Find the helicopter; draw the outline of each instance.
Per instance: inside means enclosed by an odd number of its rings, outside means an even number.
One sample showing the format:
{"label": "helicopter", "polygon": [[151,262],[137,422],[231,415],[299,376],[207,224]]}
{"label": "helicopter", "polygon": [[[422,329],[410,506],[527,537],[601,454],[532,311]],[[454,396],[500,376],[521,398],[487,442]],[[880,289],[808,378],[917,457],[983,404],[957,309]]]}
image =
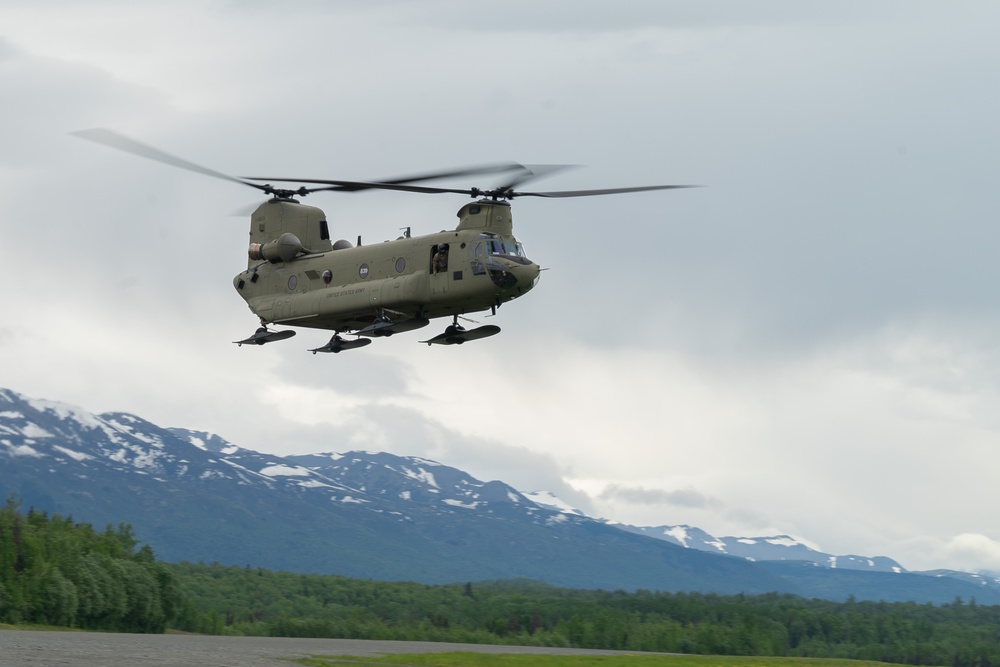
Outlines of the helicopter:
{"label": "helicopter", "polygon": [[[526,256],[523,245],[513,235],[511,200],[520,197],[560,198],[604,195],[695,187],[688,185],[659,185],[603,189],[533,192],[516,190],[522,183],[562,169],[567,165],[524,166],[518,163],[502,163],[370,181],[230,176],[174,156],[106,128],[94,128],[70,133],[81,138],[183,169],[255,188],[270,197],[251,213],[247,268],[234,277],[232,284],[261,324],[251,336],[233,342],[238,345],[262,345],[290,338],[297,333],[292,329],[272,330],[272,325],[333,331],[328,343],[307,351],[333,353],[363,347],[380,338],[427,327],[434,318],[453,318],[444,332],[418,342],[430,345],[457,345],[498,334],[501,327],[489,324],[466,329],[458,320],[470,314],[487,311],[494,315],[500,306],[531,291],[539,281],[541,267]],[[428,194],[459,194],[473,199],[458,210],[459,223],[454,229],[414,237],[408,227],[399,238],[372,245],[331,239],[327,217],[322,209],[303,204],[297,199],[318,191],[353,192],[373,189]],[[501,186],[489,189],[433,187],[419,184],[430,180],[500,173],[507,175]],[[271,183],[299,183],[297,188],[274,187]]]}

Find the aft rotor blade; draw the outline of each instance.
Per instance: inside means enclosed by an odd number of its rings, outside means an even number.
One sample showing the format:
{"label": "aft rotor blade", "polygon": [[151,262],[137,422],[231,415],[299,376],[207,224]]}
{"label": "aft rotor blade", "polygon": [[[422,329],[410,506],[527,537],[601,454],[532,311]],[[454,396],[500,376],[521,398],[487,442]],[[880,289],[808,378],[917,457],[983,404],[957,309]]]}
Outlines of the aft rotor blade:
{"label": "aft rotor blade", "polygon": [[702,187],[698,185],[656,185],[652,186],[646,186],[619,188],[563,191],[545,192],[510,192],[508,196],[512,198],[515,197],[528,196],[554,198],[561,198],[604,195],[637,192],[673,189],[693,188]]}
{"label": "aft rotor blade", "polygon": [[367,189],[378,189],[420,193],[451,193],[476,196],[473,192],[480,192],[474,188],[459,189],[455,188],[442,188],[426,186],[416,186],[399,183],[314,179],[285,179],[246,177],[253,180],[272,181],[286,181],[299,183],[322,184],[330,187],[309,188],[308,192],[313,192],[329,190],[340,191],[353,191]]}
{"label": "aft rotor blade", "polygon": [[106,128],[92,128],[69,133],[81,138],[142,157],[194,172],[264,190],[264,186],[239,179],[193,163],[137,141]]}
{"label": "aft rotor blade", "polygon": [[[416,183],[429,180],[475,175],[499,173],[516,170],[524,171],[528,168],[518,163],[499,163],[489,165],[475,166],[446,171],[428,173],[388,179],[378,179],[374,182],[388,184],[401,184]],[[283,179],[271,179],[275,180],[285,180]]]}
{"label": "aft rotor blade", "polygon": [[547,164],[549,165],[528,165],[522,168],[523,172],[511,181],[496,189],[499,191],[509,191],[526,182],[542,178],[556,172],[562,171],[576,167],[578,165]]}
{"label": "aft rotor blade", "polygon": [[[387,186],[402,185],[446,178],[517,171],[530,173],[526,166],[516,163],[500,163],[495,164],[469,167],[437,172],[430,172],[421,174],[371,181],[357,181],[286,178],[244,177],[250,180],[259,181],[265,181],[325,184],[333,187],[313,189],[309,191],[327,190],[334,191],[358,191],[368,189],[398,189]],[[404,191],[427,193],[437,192],[437,189],[432,188],[427,190],[419,189],[414,190],[404,189]],[[463,194],[468,193],[470,189],[465,189],[458,192]],[[447,192],[455,192],[455,189],[440,189]]]}

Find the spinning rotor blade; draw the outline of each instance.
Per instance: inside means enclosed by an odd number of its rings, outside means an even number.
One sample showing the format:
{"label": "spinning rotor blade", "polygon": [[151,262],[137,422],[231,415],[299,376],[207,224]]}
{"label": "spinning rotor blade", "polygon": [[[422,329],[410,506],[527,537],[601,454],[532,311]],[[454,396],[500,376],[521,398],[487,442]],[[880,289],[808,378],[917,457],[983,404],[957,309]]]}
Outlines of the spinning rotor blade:
{"label": "spinning rotor blade", "polygon": [[[204,175],[245,185],[280,198],[289,198],[319,191],[356,191],[370,189],[390,190],[428,194],[446,193],[506,200],[522,196],[561,198],[604,195],[645,191],[699,187],[692,185],[661,185],[603,189],[540,192],[520,192],[513,189],[524,183],[571,167],[573,165],[537,165],[527,166],[516,163],[502,163],[435,172],[377,181],[362,181],[250,177],[238,178],[195,164],[129,138],[106,128],[93,128],[70,133],[81,138],[145,158]],[[469,188],[445,188],[410,184],[423,181],[462,176],[511,172],[519,172],[503,186],[491,189]],[[282,189],[250,181],[268,181],[305,183],[325,186],[312,188]]]}
{"label": "spinning rotor blade", "polygon": [[[600,189],[542,192],[519,192],[506,187],[488,190],[473,188],[462,189],[456,188],[446,188],[377,182],[365,182],[305,179],[287,179],[306,183],[327,184],[332,187],[309,189],[310,192],[326,190],[334,190],[377,189],[430,194],[445,193],[460,194],[472,197],[491,197],[497,199],[511,199],[522,196],[528,196],[550,198],[562,198],[605,195],[634,192],[701,187],[697,185],[661,185]],[[259,179],[263,180],[286,180],[284,179]]]}
{"label": "spinning rotor blade", "polygon": [[553,164],[549,165],[529,165],[522,168],[523,172],[518,176],[503,186],[495,189],[499,191],[510,191],[519,185],[523,183],[545,177],[550,174],[577,167],[574,165],[568,165]]}
{"label": "spinning rotor blade", "polygon": [[324,184],[331,187],[310,188],[309,192],[324,191],[354,191],[368,189],[378,189],[422,193],[451,193],[475,196],[472,191],[481,192],[474,188],[470,189],[441,188],[426,186],[412,186],[401,183],[315,179],[297,179],[275,178],[246,177],[253,180],[318,184]]}
{"label": "spinning rotor blade", "polygon": [[[491,197],[495,199],[511,199],[521,196],[552,198],[562,198],[605,195],[658,190],[700,187],[696,185],[661,185],[599,189],[541,192],[522,192],[513,190],[520,184],[570,168],[575,165],[535,165],[527,166],[511,163],[427,174],[383,181],[355,181],[324,179],[302,179],[280,178],[246,177],[250,180],[305,183],[329,186],[308,189],[309,192],[328,190],[335,191],[354,191],[368,189],[376,189],[429,194],[449,193],[477,197]],[[518,169],[522,172],[506,184],[493,189],[436,187],[409,184],[424,180],[483,173],[493,173]]]}
{"label": "spinning rotor blade", "polygon": [[638,192],[658,190],[691,188],[702,187],[697,185],[655,185],[653,186],[646,186],[619,188],[563,191],[545,192],[511,192],[510,197],[521,196],[528,196],[552,198],[564,198],[573,197],[606,195],[622,193]]}
{"label": "spinning rotor blade", "polygon": [[[244,177],[248,180],[321,184],[331,187],[309,189],[309,191],[355,191],[367,189],[380,189],[429,194],[444,193],[461,194],[473,197],[482,196],[507,197],[503,193],[510,193],[513,187],[525,182],[546,176],[551,173],[574,167],[574,165],[535,165],[527,166],[516,163],[500,164],[466,168],[444,172],[437,172],[401,178],[375,181],[355,181],[323,179]],[[503,186],[487,190],[476,188],[449,188],[409,185],[420,181],[469,175],[497,173],[515,170],[522,172]]]}
{"label": "spinning rotor blade", "polygon": [[97,143],[142,157],[201,174],[246,185],[263,190],[264,186],[239,179],[184,160],[105,128],[93,128],[71,132],[71,134]]}
{"label": "spinning rotor blade", "polygon": [[[407,184],[430,180],[462,176],[499,173],[517,170],[529,174],[529,178],[533,177],[529,168],[517,163],[497,163],[499,164],[470,167],[447,171],[433,172],[390,179],[380,179],[376,181],[357,181],[322,179],[259,177],[245,177],[247,180],[323,184],[331,187],[309,189],[309,191],[346,191],[351,192],[369,189],[382,189],[424,193],[448,192],[468,195],[470,189],[437,188],[422,186],[408,186]],[[514,182],[523,182],[523,176]]]}
{"label": "spinning rotor blade", "polygon": [[[379,179],[373,182],[392,185],[415,183],[430,180],[473,175],[499,173],[516,170],[525,171],[525,167],[517,163],[498,163],[498,164],[470,167],[447,171],[434,172],[389,179]],[[308,182],[317,182],[304,179],[263,179],[255,178],[251,180],[266,180]],[[350,191],[368,189],[360,186],[341,186],[341,190]]]}

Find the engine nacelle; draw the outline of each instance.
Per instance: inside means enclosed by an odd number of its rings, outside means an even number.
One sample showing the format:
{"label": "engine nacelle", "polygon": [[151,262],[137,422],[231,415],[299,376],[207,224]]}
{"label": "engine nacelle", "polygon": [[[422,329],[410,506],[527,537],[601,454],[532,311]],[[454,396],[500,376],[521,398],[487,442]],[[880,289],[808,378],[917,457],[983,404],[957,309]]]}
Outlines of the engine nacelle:
{"label": "engine nacelle", "polygon": [[265,260],[274,263],[290,261],[306,250],[297,236],[287,232],[282,234],[276,239],[265,244],[253,243],[249,246],[249,258],[256,261]]}

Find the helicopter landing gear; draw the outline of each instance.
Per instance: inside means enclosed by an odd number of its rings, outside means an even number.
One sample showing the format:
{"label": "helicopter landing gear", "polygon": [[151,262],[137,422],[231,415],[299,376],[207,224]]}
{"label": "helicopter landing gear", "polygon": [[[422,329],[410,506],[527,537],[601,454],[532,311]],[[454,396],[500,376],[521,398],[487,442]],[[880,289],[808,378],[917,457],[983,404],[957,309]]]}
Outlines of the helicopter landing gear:
{"label": "helicopter landing gear", "polygon": [[267,343],[286,339],[293,336],[297,333],[291,330],[279,331],[271,331],[261,325],[252,336],[242,340],[233,342],[239,346],[244,344],[261,345]]}
{"label": "helicopter landing gear", "polygon": [[495,335],[501,331],[500,327],[495,325],[486,325],[477,327],[470,330],[466,329],[458,323],[458,315],[454,317],[453,323],[446,328],[445,332],[427,340],[418,342],[429,344],[459,345],[471,340],[475,340]]}
{"label": "helicopter landing gear", "polygon": [[343,338],[338,334],[334,334],[328,343],[321,347],[309,350],[315,355],[317,352],[338,353],[344,350],[357,348],[365,346],[372,342],[370,338],[360,338],[353,340],[348,340]]}

